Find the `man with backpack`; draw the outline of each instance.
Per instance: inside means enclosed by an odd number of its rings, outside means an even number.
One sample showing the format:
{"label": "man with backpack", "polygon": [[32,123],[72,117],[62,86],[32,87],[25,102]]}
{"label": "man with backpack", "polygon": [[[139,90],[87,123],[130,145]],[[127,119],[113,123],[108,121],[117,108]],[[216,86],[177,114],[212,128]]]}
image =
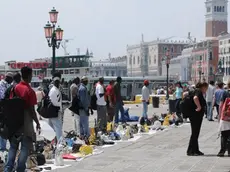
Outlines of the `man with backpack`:
{"label": "man with backpack", "polygon": [[[0,100],[3,100],[5,97],[5,93],[7,89],[8,87],[9,89],[11,82],[12,84],[13,78],[13,74],[9,72],[6,74],[6,78],[5,79],[0,81]],[[6,148],[7,140],[6,140],[1,137],[0,138],[0,150],[2,151],[6,151]]]}
{"label": "man with backpack", "polygon": [[[23,67],[21,70],[22,77],[22,81],[14,87],[12,89],[10,94],[10,98],[7,103],[11,106],[16,100],[17,104],[14,105],[14,109],[8,107],[9,112],[13,112],[9,110],[18,111],[14,114],[6,113],[7,116],[14,116],[16,124],[17,123],[23,124],[9,139],[10,143],[10,147],[8,155],[8,159],[5,167],[4,172],[11,172],[14,167],[19,145],[21,142],[21,147],[16,169],[16,171],[21,172],[25,172],[27,159],[30,151],[33,147],[34,130],[33,123],[33,119],[37,125],[36,129],[40,131],[40,126],[35,110],[35,105],[37,104],[36,95],[34,91],[29,84],[32,79],[32,69],[28,67]],[[18,105],[23,104],[20,106]],[[11,122],[12,124],[12,119]]]}

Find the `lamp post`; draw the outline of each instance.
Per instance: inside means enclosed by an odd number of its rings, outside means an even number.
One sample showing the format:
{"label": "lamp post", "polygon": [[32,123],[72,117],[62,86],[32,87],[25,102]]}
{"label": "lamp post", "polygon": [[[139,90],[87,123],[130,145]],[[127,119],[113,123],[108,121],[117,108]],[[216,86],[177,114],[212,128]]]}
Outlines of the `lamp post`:
{"label": "lamp post", "polygon": [[50,22],[48,21],[44,28],[45,32],[45,36],[47,40],[49,48],[50,47],[52,47],[52,74],[56,73],[55,72],[56,62],[56,49],[58,49],[62,40],[63,36],[63,31],[58,25],[57,29],[56,27],[58,16],[58,11],[54,8],[49,12],[50,18]]}
{"label": "lamp post", "polygon": [[169,100],[169,70],[170,58],[170,54],[169,50],[166,50],[166,57],[165,61],[166,65],[167,73],[166,72],[167,77],[166,82],[167,86],[166,95],[166,100]]}

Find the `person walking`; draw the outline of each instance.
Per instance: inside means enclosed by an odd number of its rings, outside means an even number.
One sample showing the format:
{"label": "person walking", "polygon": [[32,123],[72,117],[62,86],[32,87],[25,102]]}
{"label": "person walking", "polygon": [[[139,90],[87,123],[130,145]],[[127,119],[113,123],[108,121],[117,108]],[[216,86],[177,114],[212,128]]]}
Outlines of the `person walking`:
{"label": "person walking", "polygon": [[98,124],[99,130],[105,132],[106,130],[107,123],[106,112],[106,108],[105,93],[105,89],[103,83],[104,85],[104,79],[105,78],[101,77],[100,76],[99,81],[96,86],[96,90],[95,94],[96,92],[97,102],[97,122]]}
{"label": "person walking", "polygon": [[215,91],[215,87],[214,85],[215,85],[214,81],[210,81],[207,92],[206,93],[207,110],[207,117],[208,121],[214,121],[213,118],[213,103]]}
{"label": "person walking", "polygon": [[26,169],[26,164],[29,153],[33,146],[34,129],[33,125],[33,121],[35,121],[37,130],[40,131],[41,128],[35,110],[35,105],[37,104],[36,95],[34,91],[29,84],[31,84],[30,83],[32,79],[32,69],[28,67],[23,67],[21,70],[22,80],[20,83],[15,86],[14,91],[17,96],[24,100],[25,104],[24,111],[24,125],[20,130],[15,133],[13,137],[9,140],[10,142],[10,147],[8,155],[8,158],[5,167],[4,172],[10,172],[14,169],[16,156],[17,156],[19,144],[21,145],[20,148],[20,153],[18,159],[16,170],[18,172],[24,172]]}
{"label": "person walking", "polygon": [[225,91],[224,88],[224,84],[223,82],[219,82],[218,84],[217,82],[217,89],[215,90],[213,104],[213,110],[215,105],[217,114],[215,118],[216,119],[220,118],[219,117],[220,111],[219,113],[219,108],[221,100],[222,97]]}
{"label": "person walking", "polygon": [[80,102],[79,117],[80,115],[80,136],[83,138],[89,138],[90,134],[89,127],[89,113],[90,99],[90,95],[88,94],[88,90],[86,86],[88,85],[88,78],[85,76],[84,75],[81,79],[81,83],[79,87],[78,93]]}
{"label": "person walking", "polygon": [[[39,86],[37,89],[36,93],[37,101],[37,106],[40,107],[41,107],[42,101],[42,100],[45,96],[45,92],[44,94],[42,87]],[[39,120],[42,120],[42,118],[39,114]]]}
{"label": "person walking", "polygon": [[53,85],[50,90],[49,93],[49,97],[52,104],[59,109],[58,114],[58,116],[53,118],[49,118],[48,122],[50,126],[54,129],[56,136],[57,142],[58,142],[60,138],[61,138],[63,134],[62,127],[62,118],[63,114],[62,101],[62,95],[60,90],[59,89],[61,81],[61,74],[57,72],[53,74]]}
{"label": "person walking", "polygon": [[[13,74],[10,72],[9,72],[6,74],[6,78],[0,81],[0,100],[2,100],[5,98],[5,94],[8,87],[9,89],[11,82],[12,84],[13,78]],[[0,138],[0,151],[4,151],[8,150],[6,148],[7,140],[6,140],[1,137]]]}
{"label": "person walking", "polygon": [[199,147],[198,140],[202,123],[206,106],[206,101],[204,97],[204,95],[206,92],[208,88],[208,83],[204,82],[200,83],[197,83],[193,98],[193,105],[191,108],[191,113],[189,116],[189,118],[191,126],[191,135],[187,151],[187,155],[190,156],[196,156],[205,155],[199,149]]}
{"label": "person walking", "polygon": [[177,82],[176,85],[176,89],[175,94],[176,100],[175,104],[176,114],[179,120],[177,121],[179,122],[183,122],[183,118],[181,114],[180,106],[180,102],[182,101],[183,92],[183,88],[181,82]]}
{"label": "person walking", "polygon": [[[73,82],[70,87],[71,101],[73,104],[73,100],[77,95],[78,97],[78,91],[80,82],[80,78],[78,77],[74,79]],[[72,116],[74,116],[74,125],[75,131],[78,136],[80,136],[80,118],[79,114],[77,114],[73,112],[72,111]]]}
{"label": "person walking", "polygon": [[144,119],[148,119],[148,114],[147,116],[149,101],[150,95],[150,91],[148,87],[149,86],[149,82],[148,80],[144,80],[144,86],[142,88],[142,96],[141,100],[142,98],[143,110],[142,116]]}
{"label": "person walking", "polygon": [[112,122],[114,117],[115,109],[115,105],[116,99],[115,101],[114,86],[113,88],[114,84],[114,80],[111,80],[109,84],[106,88],[106,96],[107,104],[108,120],[106,121],[111,122]]}
{"label": "person walking", "polygon": [[230,98],[230,82],[228,82],[227,86],[227,90],[223,92],[222,96],[221,97],[219,106],[220,112],[219,130],[219,131],[221,134],[221,147],[219,152],[217,156],[222,157],[223,157],[226,151],[228,151],[228,156],[230,156],[230,146],[229,142],[230,134],[230,121],[226,120],[224,120],[224,109],[227,108],[228,105],[226,104],[225,106],[227,107],[223,107],[227,98]]}
{"label": "person walking", "polygon": [[119,78],[118,76],[115,84],[114,86],[115,100],[116,98],[115,112],[115,124],[118,124],[119,122],[119,110],[121,114],[121,122],[124,123],[125,123],[124,112],[123,102],[121,94],[121,87],[122,79],[119,75]]}

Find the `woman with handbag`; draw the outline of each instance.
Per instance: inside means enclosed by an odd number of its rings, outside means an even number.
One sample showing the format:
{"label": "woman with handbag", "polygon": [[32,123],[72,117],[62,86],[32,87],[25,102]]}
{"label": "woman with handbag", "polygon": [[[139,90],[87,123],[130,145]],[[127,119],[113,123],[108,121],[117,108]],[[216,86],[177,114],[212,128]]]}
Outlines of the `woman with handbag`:
{"label": "woman with handbag", "polygon": [[208,88],[208,83],[204,82],[197,84],[194,93],[193,99],[191,100],[193,105],[191,108],[191,113],[189,116],[189,118],[191,126],[191,135],[189,145],[187,151],[187,155],[190,156],[198,156],[205,155],[199,149],[198,140],[202,123],[206,106],[206,101],[204,97],[205,94]]}

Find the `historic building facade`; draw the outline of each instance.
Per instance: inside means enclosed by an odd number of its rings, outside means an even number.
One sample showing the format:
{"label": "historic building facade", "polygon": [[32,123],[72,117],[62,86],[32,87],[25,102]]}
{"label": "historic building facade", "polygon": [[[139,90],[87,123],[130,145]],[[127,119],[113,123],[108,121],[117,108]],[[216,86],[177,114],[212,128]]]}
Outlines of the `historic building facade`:
{"label": "historic building facade", "polygon": [[162,40],[158,39],[154,41],[148,42],[144,42],[143,38],[141,42],[141,43],[137,45],[135,45],[127,46],[127,68],[128,76],[161,76],[162,74],[162,61],[165,59],[167,50],[169,51],[170,58],[172,59],[180,55],[183,49],[189,42],[190,41],[186,39],[182,39],[171,37],[172,38]]}
{"label": "historic building facade", "polygon": [[127,67],[126,62],[127,64],[127,57],[125,56],[121,56],[123,57],[110,58],[103,60],[97,60],[91,61],[90,75],[94,77],[103,76],[119,76],[123,77],[127,76]]}

